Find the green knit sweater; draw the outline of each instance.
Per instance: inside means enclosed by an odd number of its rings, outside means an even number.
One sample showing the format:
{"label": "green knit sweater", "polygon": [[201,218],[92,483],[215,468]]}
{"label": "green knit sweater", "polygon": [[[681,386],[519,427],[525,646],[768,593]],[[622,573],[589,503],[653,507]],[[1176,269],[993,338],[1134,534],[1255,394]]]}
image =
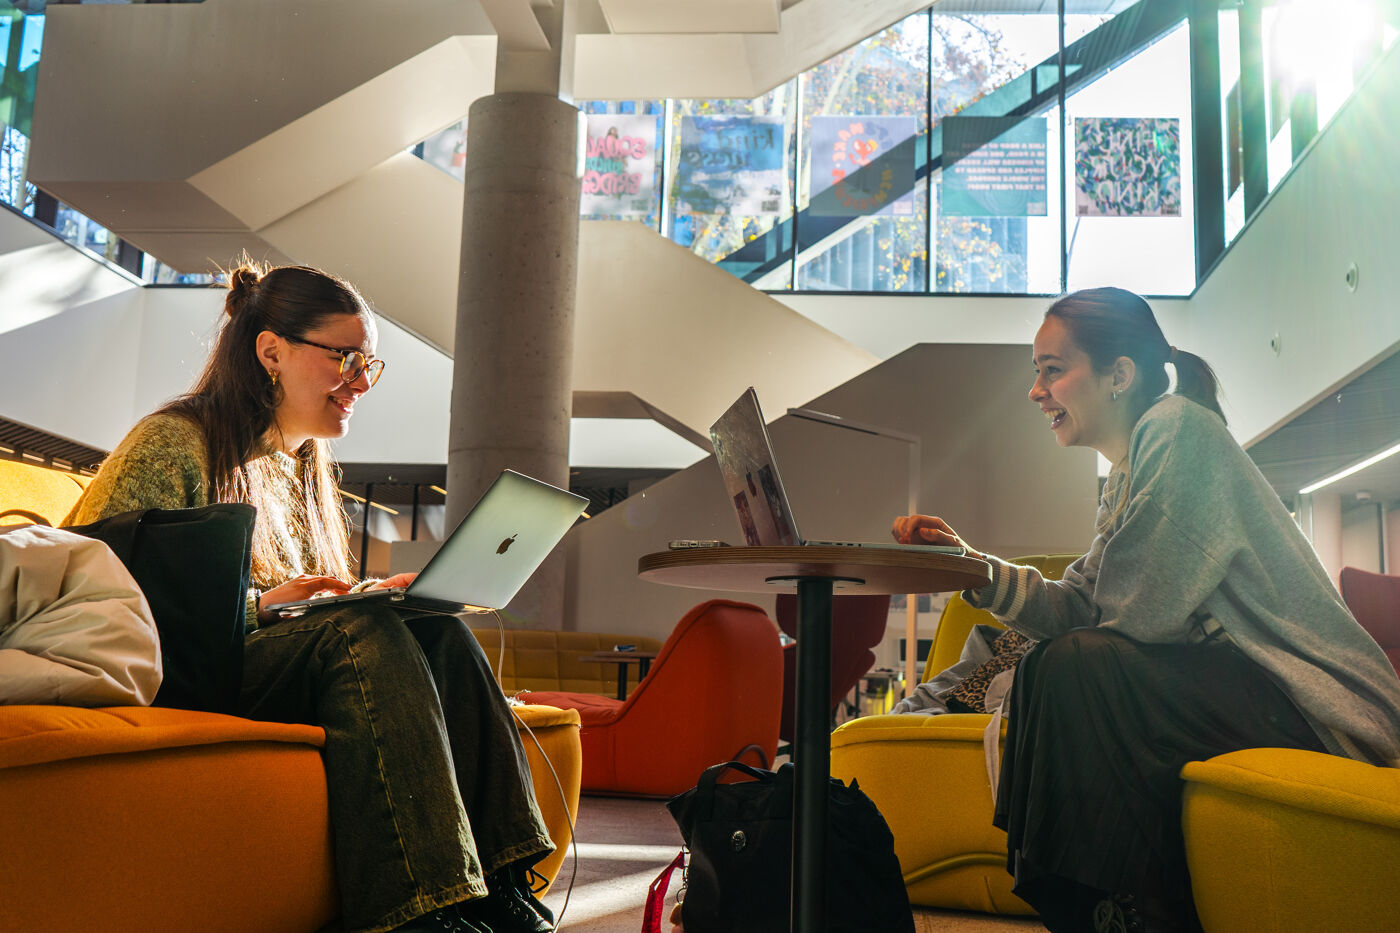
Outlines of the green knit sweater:
{"label": "green knit sweater", "polygon": [[[201,429],[191,421],[178,415],[154,414],[140,421],[108,456],[82,497],[64,520],[63,525],[84,524],[131,510],[154,508],[195,508],[210,504],[207,446]],[[317,572],[315,555],[292,530],[303,525],[306,504],[293,458],[279,451],[270,451],[272,487],[259,499],[257,522],[284,563],[297,573]],[[286,581],[254,578],[251,583],[246,619],[249,630],[257,627],[257,598],[261,591]]]}

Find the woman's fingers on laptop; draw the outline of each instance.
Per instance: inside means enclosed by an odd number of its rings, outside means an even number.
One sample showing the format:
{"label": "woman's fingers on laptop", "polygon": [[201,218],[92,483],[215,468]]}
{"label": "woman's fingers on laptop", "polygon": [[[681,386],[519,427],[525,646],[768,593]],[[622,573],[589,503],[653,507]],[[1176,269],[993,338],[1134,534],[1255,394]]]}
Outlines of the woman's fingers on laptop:
{"label": "woman's fingers on laptop", "polygon": [[941,520],[931,516],[917,515],[898,516],[894,521],[892,527],[892,534],[896,541],[902,544],[919,544],[932,543],[924,537],[922,533],[925,528],[933,528],[935,522],[942,524]]}
{"label": "woman's fingers on laptop", "polygon": [[406,572],[404,573],[394,574],[387,578],[376,582],[369,587],[369,589],[374,589],[406,587],[416,578],[417,572]]}
{"label": "woman's fingers on laptop", "polygon": [[275,605],[281,603],[296,602],[324,594],[340,595],[350,592],[350,586],[337,578],[328,576],[303,574],[264,592],[261,599],[262,605]]}
{"label": "woman's fingers on laptop", "polygon": [[942,518],[925,515],[909,515],[896,518],[892,527],[892,535],[900,544],[953,545],[964,545],[954,530]]}

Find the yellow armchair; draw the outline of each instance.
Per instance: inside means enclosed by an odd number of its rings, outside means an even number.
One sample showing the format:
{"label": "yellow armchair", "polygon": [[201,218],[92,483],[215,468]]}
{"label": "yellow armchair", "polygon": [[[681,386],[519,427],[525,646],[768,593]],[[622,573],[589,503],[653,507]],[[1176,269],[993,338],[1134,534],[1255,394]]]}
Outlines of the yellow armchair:
{"label": "yellow armchair", "polygon": [[1281,933],[1306,930],[1310,933],[1400,930],[1400,875],[1400,770],[1375,767],[1357,761],[1295,749],[1251,748],[1184,765],[1183,828],[1196,908],[1208,933]]}
{"label": "yellow armchair", "polygon": [[[1031,907],[1011,893],[1012,878],[1006,871],[1006,836],[991,824],[994,804],[987,775],[982,738],[991,718],[986,714],[950,714],[933,716],[901,715],[874,716],[849,721],[832,734],[831,773],[844,781],[858,780],[861,788],[875,803],[890,826],[911,902],[915,905],[1011,914],[1032,914]],[[998,624],[988,612],[975,609],[955,594],[943,612],[923,674],[925,681],[958,661],[964,642],[976,623]],[[1047,578],[1056,579],[1077,555],[1019,557],[1016,562],[1037,567]]]}

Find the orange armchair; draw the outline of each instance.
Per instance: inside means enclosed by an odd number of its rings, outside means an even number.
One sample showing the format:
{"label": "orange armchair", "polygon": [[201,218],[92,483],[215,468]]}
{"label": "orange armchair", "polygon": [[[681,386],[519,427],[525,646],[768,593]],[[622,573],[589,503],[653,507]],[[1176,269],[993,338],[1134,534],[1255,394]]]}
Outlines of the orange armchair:
{"label": "orange armchair", "polygon": [[672,796],[693,786],[706,767],[735,758],[751,744],[759,747],[770,762],[776,751],[782,696],[783,662],[777,627],[758,606],[725,600],[712,600],[694,607],[681,619],[661,649],[650,670],[625,701],[593,694],[547,691],[521,693],[522,702],[577,709],[582,721],[583,792],[647,796]]}

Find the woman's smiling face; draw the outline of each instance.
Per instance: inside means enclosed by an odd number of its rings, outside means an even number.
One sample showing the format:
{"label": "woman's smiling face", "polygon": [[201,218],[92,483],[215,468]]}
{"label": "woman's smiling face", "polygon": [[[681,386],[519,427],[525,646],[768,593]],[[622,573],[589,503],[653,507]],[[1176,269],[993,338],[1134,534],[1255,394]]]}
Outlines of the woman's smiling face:
{"label": "woman's smiling face", "polygon": [[1095,371],[1088,354],[1075,343],[1066,324],[1054,315],[1046,317],[1035,338],[1033,346],[1033,362],[1037,375],[1028,397],[1044,412],[1060,446],[1091,446],[1113,459],[1103,448],[1117,449],[1114,443],[1118,419],[1114,417],[1113,372],[1100,374]]}
{"label": "woman's smiling face", "polygon": [[[348,384],[340,376],[341,358],[335,353],[307,343],[283,339],[280,343],[279,380],[283,395],[274,414],[284,449],[294,451],[308,439],[334,439],[346,435],[355,402],[370,389],[369,380],[364,372]],[[320,326],[306,333],[305,340],[348,351],[356,349],[372,360],[375,350],[375,335],[371,324],[360,314],[338,314],[327,317]]]}

